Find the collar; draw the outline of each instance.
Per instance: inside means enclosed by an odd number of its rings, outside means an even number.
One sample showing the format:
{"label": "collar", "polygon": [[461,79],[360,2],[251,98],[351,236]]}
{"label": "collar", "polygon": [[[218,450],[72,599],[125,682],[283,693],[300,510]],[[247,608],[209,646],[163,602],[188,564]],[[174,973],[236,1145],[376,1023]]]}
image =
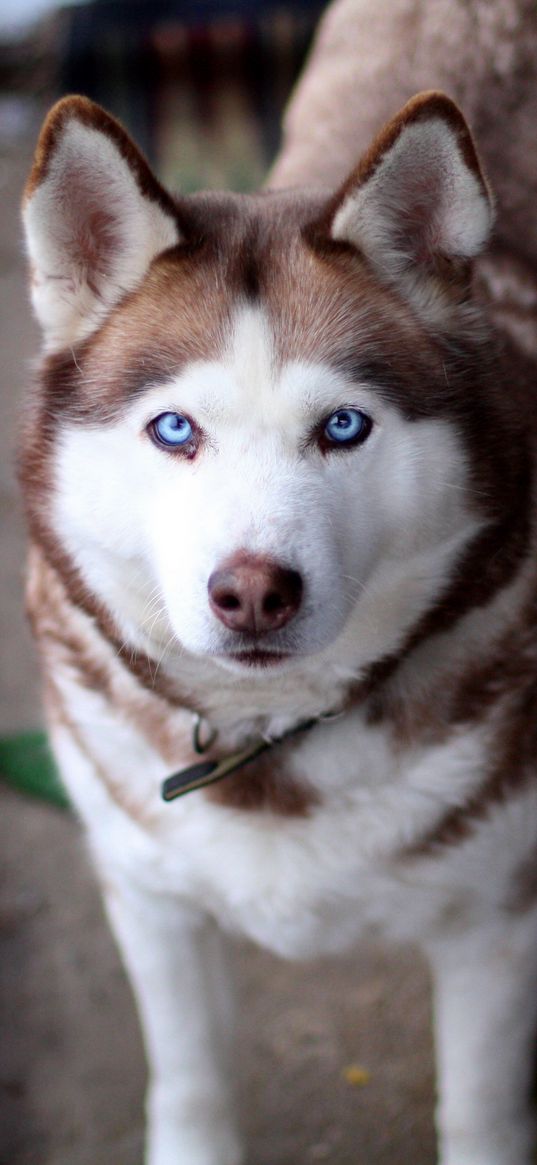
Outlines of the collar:
{"label": "collar", "polygon": [[[172,774],[163,781],[161,791],[163,800],[167,802],[194,790],[212,785],[244,767],[266,751],[274,749],[286,741],[299,734],[309,730],[321,722],[332,719],[341,714],[341,712],[322,714],[318,717],[300,722],[280,736],[272,738],[261,737],[257,742],[218,761],[212,760],[204,760]],[[203,753],[213,744],[216,738],[216,732],[210,729],[204,742],[202,730],[204,722],[202,716],[196,715],[193,731],[193,745],[196,752]]]}
{"label": "collar", "polygon": [[[396,668],[401,656],[387,656],[372,664],[367,674],[350,687],[343,705],[339,710],[322,713],[316,717],[302,721],[278,737],[264,737],[260,735],[256,743],[218,760],[204,760],[173,773],[164,780],[161,787],[162,799],[168,802],[191,791],[214,784],[242,768],[268,750],[277,748],[293,737],[327,721],[340,717],[352,707],[362,703],[378,689]],[[203,755],[215,742],[217,734],[205,717],[191,709],[194,719],[192,738],[194,751]]]}

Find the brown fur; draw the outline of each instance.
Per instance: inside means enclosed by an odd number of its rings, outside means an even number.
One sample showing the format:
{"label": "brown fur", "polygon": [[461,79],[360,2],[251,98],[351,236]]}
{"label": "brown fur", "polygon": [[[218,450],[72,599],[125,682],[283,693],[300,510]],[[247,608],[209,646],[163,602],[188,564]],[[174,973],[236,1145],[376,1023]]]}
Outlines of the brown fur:
{"label": "brown fur", "polygon": [[505,903],[505,907],[510,913],[521,914],[533,909],[537,901],[537,857],[534,857],[521,865],[516,875],[509,895]]}
{"label": "brown fur", "polygon": [[149,805],[133,795],[124,781],[114,778],[113,774],[100,763],[95,753],[87,743],[78,723],[70,715],[56,686],[49,678],[45,691],[45,704],[52,733],[58,730],[66,730],[82,755],[86,757],[92,768],[113,802],[133,821],[142,828],[151,830],[155,827],[157,819],[157,805]]}
{"label": "brown fur", "polygon": [[465,670],[461,676],[451,677],[451,686],[439,684],[439,706],[433,693],[433,711],[425,712],[425,724],[435,724],[437,735],[433,740],[446,739],[450,733],[473,723],[489,724],[489,767],[477,791],[460,805],[448,810],[436,823],[432,829],[405,851],[405,857],[420,857],[466,839],[493,808],[508,799],[510,793],[521,790],[535,779],[535,758],[537,754],[537,680],[535,676],[534,647],[522,641],[517,644],[515,635],[512,643],[507,640],[485,655],[479,666]]}
{"label": "brown fur", "polygon": [[285,751],[278,746],[276,755],[264,756],[242,770],[231,775],[207,790],[205,795],[214,803],[230,808],[244,811],[265,810],[281,816],[290,817],[304,817],[311,813],[319,802],[318,794],[308,785],[306,778],[301,781],[287,774],[285,766]]}
{"label": "brown fur", "polygon": [[126,651],[118,650],[118,644],[102,635],[99,628],[79,610],[80,604],[71,598],[58,574],[39,550],[33,549],[29,561],[27,607],[48,671],[59,665],[74,674],[83,687],[101,694],[154,744],[170,767],[182,762],[184,752],[194,761],[190,740],[177,725],[176,710],[189,709],[187,694],[176,692],[174,701],[170,692],[164,692],[151,684],[152,671],[148,659],[141,668],[139,660]]}

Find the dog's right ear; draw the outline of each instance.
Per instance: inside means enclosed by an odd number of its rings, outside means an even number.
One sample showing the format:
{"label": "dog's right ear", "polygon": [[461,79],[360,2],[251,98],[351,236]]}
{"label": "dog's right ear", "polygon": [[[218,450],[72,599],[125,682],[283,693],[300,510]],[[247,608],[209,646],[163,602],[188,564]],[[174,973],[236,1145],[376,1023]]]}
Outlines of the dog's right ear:
{"label": "dog's right ear", "polygon": [[491,198],[467,124],[460,110],[444,93],[425,92],[411,99],[378,136],[361,162],[333,199],[325,225],[333,239],[353,245],[368,261],[382,281],[397,288],[424,317],[438,318],[437,290],[448,282],[456,294],[459,285],[465,295],[469,264],[487,243],[494,217]]}
{"label": "dog's right ear", "polygon": [[32,272],[32,300],[49,352],[76,344],[91,334],[121,297],[139,284],[155,256],[180,241],[174,204],[153,175],[147,163],[120,125],[99,107],[87,99],[75,96],[63,99],[54,106],[43,126],[23,201],[23,217]]}

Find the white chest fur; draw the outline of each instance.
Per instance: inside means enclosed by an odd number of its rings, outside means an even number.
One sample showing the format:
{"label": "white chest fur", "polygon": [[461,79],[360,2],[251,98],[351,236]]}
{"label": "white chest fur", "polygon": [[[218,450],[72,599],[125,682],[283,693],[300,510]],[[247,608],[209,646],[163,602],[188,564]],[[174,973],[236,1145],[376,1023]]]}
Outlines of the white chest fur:
{"label": "white chest fur", "polygon": [[[167,805],[160,800],[160,783],[170,769],[143,736],[110,710],[102,696],[64,683],[79,726],[76,742],[65,727],[56,728],[56,744],[71,794],[87,822],[100,864],[110,870],[119,865],[137,880],[200,905],[224,924],[287,956],[306,956],[347,947],[368,923],[405,935],[438,910],[438,893],[422,895],[423,869],[414,880],[410,866],[399,863],[398,856],[438,819],[439,807],[459,803],[476,780],[483,764],[483,737],[480,729],[464,733],[445,745],[398,752],[381,727],[368,726],[359,710],[312,729],[285,756],[286,772],[309,783],[317,800],[305,816],[287,817],[264,810],[246,812],[211,803],[201,791]],[[416,900],[413,909],[401,921],[401,901]],[[278,766],[284,753],[276,746],[272,762]],[[443,885],[438,891],[444,899],[450,892]]]}

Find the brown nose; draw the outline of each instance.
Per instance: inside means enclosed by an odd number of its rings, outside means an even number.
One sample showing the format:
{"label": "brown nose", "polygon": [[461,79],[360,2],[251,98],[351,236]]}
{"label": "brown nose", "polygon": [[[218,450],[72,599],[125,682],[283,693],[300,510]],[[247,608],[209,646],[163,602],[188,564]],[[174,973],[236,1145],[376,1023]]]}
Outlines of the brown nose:
{"label": "brown nose", "polygon": [[298,572],[282,567],[276,562],[253,555],[242,554],[235,556],[210,576],[208,584],[210,606],[217,618],[228,628],[234,631],[258,635],[279,629],[289,622],[299,609],[302,595],[302,578]]}

